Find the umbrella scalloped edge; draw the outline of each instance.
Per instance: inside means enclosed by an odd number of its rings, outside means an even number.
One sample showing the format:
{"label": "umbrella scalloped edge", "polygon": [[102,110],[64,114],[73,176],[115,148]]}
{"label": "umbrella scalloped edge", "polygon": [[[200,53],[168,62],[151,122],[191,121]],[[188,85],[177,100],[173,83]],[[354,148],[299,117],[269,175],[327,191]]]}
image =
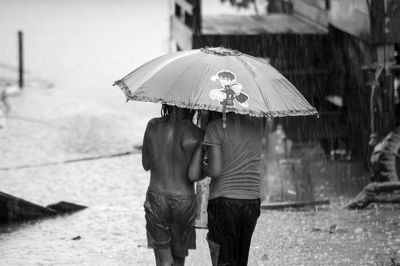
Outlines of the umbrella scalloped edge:
{"label": "umbrella scalloped edge", "polygon": [[[136,101],[148,102],[166,104],[183,108],[186,108],[198,110],[206,110],[213,111],[222,112],[222,106],[204,105],[206,104],[187,103],[179,101],[171,100],[166,100],[155,97],[146,97],[133,95],[131,91],[123,81],[119,80],[113,84],[116,85],[122,90],[126,97],[127,103],[129,100]],[[315,116],[319,117],[317,110],[314,108],[312,108],[297,110],[267,111],[269,112],[258,111],[247,109],[231,108],[227,107],[227,113],[232,111],[236,113],[258,117],[275,117],[298,116]]]}

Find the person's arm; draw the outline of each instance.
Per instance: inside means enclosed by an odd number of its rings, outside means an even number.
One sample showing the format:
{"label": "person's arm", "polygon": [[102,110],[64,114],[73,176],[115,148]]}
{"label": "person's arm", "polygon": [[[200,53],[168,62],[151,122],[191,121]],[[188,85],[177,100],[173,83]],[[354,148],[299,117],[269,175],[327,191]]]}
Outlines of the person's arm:
{"label": "person's arm", "polygon": [[204,138],[203,145],[203,149],[205,149],[207,158],[207,162],[203,163],[202,172],[206,175],[212,178],[218,178],[222,176],[222,140],[220,131],[222,131],[221,124],[216,121],[212,121],[207,125],[206,132]]}
{"label": "person's arm", "polygon": [[150,143],[149,136],[149,126],[150,122],[149,122],[146,128],[143,141],[142,150],[142,165],[144,169],[144,170],[148,171],[150,170],[150,166],[149,155],[148,147]]}
{"label": "person's arm", "polygon": [[222,176],[222,153],[221,146],[219,145],[205,145],[206,150],[208,159],[208,163],[203,163],[202,166],[202,171],[204,174],[213,178],[218,178]]}
{"label": "person's arm", "polygon": [[205,178],[205,175],[203,175],[202,170],[202,166],[204,155],[204,151],[202,147],[202,143],[200,141],[197,147],[192,156],[191,163],[190,162],[188,177],[191,182],[195,182]]}

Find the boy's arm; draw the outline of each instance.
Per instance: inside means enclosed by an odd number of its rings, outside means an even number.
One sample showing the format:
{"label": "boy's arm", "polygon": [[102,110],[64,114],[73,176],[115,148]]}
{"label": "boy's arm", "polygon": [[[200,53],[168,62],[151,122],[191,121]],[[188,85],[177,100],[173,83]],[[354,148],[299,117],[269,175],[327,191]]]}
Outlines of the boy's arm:
{"label": "boy's arm", "polygon": [[149,135],[149,124],[151,123],[148,123],[148,124],[145,131],[142,148],[142,165],[145,171],[146,169],[146,171],[150,170],[150,166],[149,157],[148,147],[150,142]]}
{"label": "boy's arm", "polygon": [[205,178],[206,175],[203,175],[202,171],[202,167],[204,155],[204,151],[202,147],[202,143],[200,142],[199,142],[197,147],[192,156],[191,163],[190,163],[188,176],[190,181],[195,182]]}

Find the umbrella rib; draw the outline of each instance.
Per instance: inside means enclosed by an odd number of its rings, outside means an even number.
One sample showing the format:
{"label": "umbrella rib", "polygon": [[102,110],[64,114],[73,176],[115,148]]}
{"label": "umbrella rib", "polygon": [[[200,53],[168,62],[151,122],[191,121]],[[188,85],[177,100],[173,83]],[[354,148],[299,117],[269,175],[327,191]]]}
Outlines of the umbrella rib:
{"label": "umbrella rib", "polygon": [[[199,53],[199,51],[197,50],[193,50],[191,51],[186,51],[178,52],[178,54],[174,57],[170,58],[164,62],[163,62],[155,67],[152,71],[144,75],[140,81],[139,85],[137,85],[137,89],[138,88],[144,84],[148,80],[158,71],[166,67],[170,64],[177,60],[185,57],[189,55]],[[141,66],[125,76],[119,81],[124,81],[134,74],[136,71],[140,70]]]}
{"label": "umbrella rib", "polygon": [[281,99],[281,101],[284,105],[286,108],[286,110],[289,110],[289,108],[286,102],[280,93],[278,89],[275,85],[275,82],[277,81],[274,80],[269,81],[271,82],[272,86],[273,87],[275,91],[277,96]]}
{"label": "umbrella rib", "polygon": [[184,70],[186,71],[183,71],[175,81],[176,82],[174,82],[172,87],[175,88],[176,88],[176,84],[177,84],[179,80],[180,82],[181,77],[187,73],[195,64],[196,63],[193,63]]}
{"label": "umbrella rib", "polygon": [[201,91],[200,89],[196,95],[195,100],[195,104],[197,104],[198,103],[201,96],[205,88],[206,83],[207,84],[206,80],[208,80],[210,76],[212,76],[210,69],[208,67],[203,69],[203,73],[200,80],[201,80],[201,83],[199,83],[204,85],[202,86],[201,87]]}
{"label": "umbrella rib", "polygon": [[[254,81],[257,85],[257,86],[260,90],[261,91],[261,88],[258,82],[257,81],[256,75],[254,71],[247,62],[238,56],[238,60],[250,71],[254,77]],[[267,106],[267,110],[269,110],[271,107],[271,105],[268,99],[262,95],[262,93],[261,92],[262,97],[263,100],[265,105]]]}
{"label": "umbrella rib", "polygon": [[[281,79],[273,79],[272,82],[272,86],[274,82],[278,82],[282,84],[287,88],[288,92],[296,98],[300,99],[302,100],[298,102],[307,110],[308,110],[306,102],[305,103],[303,99],[305,99],[303,95],[300,94],[302,93],[295,93],[298,92],[291,87],[295,87],[281,74],[280,73]],[[289,106],[285,100],[284,102],[284,97],[280,94],[278,89],[274,86],[273,87],[275,90],[277,95],[279,96],[286,107],[287,111],[303,111],[300,109],[290,109]],[[263,64],[267,64],[267,63],[258,58],[253,56],[247,55],[249,58]]]}
{"label": "umbrella rib", "polygon": [[248,70],[252,73],[253,77],[256,77],[256,75],[253,69],[249,66],[247,62],[246,62],[239,56],[237,56],[237,58]]}
{"label": "umbrella rib", "polygon": [[307,104],[303,101],[306,100],[304,96],[300,93],[298,93],[294,90],[291,88],[294,87],[290,82],[289,80],[282,80],[283,83],[287,84],[289,90],[289,94],[290,93],[296,97],[297,98],[302,100],[299,102],[303,107],[304,105],[304,108],[308,109],[307,106]]}
{"label": "umbrella rib", "polygon": [[[300,99],[302,100],[298,102],[305,108],[303,109],[299,109],[301,108],[296,109],[292,109],[292,110],[297,112],[302,113],[306,110],[309,110],[311,109],[307,107],[308,104],[305,103],[303,99],[305,99],[304,96],[299,93],[300,95],[297,94],[296,91],[295,91],[291,88],[294,87],[287,79],[281,79],[283,80],[277,79],[276,80],[282,83],[286,86],[288,86],[288,90],[290,94],[295,96],[295,98]],[[312,108],[311,110],[317,111],[315,109],[315,108]],[[286,84],[287,82],[289,85],[289,86]],[[289,107],[288,110],[290,111]]]}
{"label": "umbrella rib", "polygon": [[[284,100],[282,96],[279,92],[277,88],[274,86],[273,82],[269,81],[273,88],[276,92],[276,94],[281,100],[285,106],[288,111],[289,111],[289,108],[287,104]],[[256,57],[248,55],[247,55],[249,58],[255,60],[260,63],[265,64],[267,63],[261,61],[261,60]],[[269,100],[267,98],[263,97],[265,105],[266,104],[269,110],[271,107]],[[271,110],[269,112],[272,113],[276,112]],[[255,78],[257,85],[259,86],[258,82],[257,84],[257,79]],[[279,112],[278,110],[275,111]]]}

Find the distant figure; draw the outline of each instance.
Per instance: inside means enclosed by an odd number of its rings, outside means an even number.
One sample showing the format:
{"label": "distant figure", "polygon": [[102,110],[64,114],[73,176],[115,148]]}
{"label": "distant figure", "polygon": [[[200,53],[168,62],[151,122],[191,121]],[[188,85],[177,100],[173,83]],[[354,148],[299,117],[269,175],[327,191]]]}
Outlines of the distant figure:
{"label": "distant figure", "polygon": [[233,113],[227,113],[227,128],[223,128],[221,119],[217,119],[210,122],[207,127],[203,143],[205,147],[208,160],[203,166],[204,174],[211,177],[209,201],[207,210],[208,214],[208,227],[209,231],[207,237],[211,253],[212,265],[243,266],[247,264],[251,240],[260,212],[260,175],[261,145],[263,133],[263,124],[261,119]]}
{"label": "distant figure", "polygon": [[[196,199],[193,180],[198,180],[201,173],[201,166],[192,167],[196,171],[190,171],[191,159],[195,151],[201,144],[204,132],[192,123],[193,114],[190,110],[167,105],[163,105],[161,118],[154,118],[148,122],[144,137],[142,155],[142,161],[143,167],[146,171],[150,170],[151,174],[150,182],[144,203],[148,246],[154,250],[157,265],[184,265],[185,259],[188,254],[188,249],[195,249],[196,245],[195,227],[196,209]],[[201,164],[200,160],[193,163]]]}
{"label": "distant figure", "polygon": [[0,129],[5,128],[6,128],[6,118],[9,111],[10,110],[10,106],[8,102],[8,97],[6,89],[0,87]]}

